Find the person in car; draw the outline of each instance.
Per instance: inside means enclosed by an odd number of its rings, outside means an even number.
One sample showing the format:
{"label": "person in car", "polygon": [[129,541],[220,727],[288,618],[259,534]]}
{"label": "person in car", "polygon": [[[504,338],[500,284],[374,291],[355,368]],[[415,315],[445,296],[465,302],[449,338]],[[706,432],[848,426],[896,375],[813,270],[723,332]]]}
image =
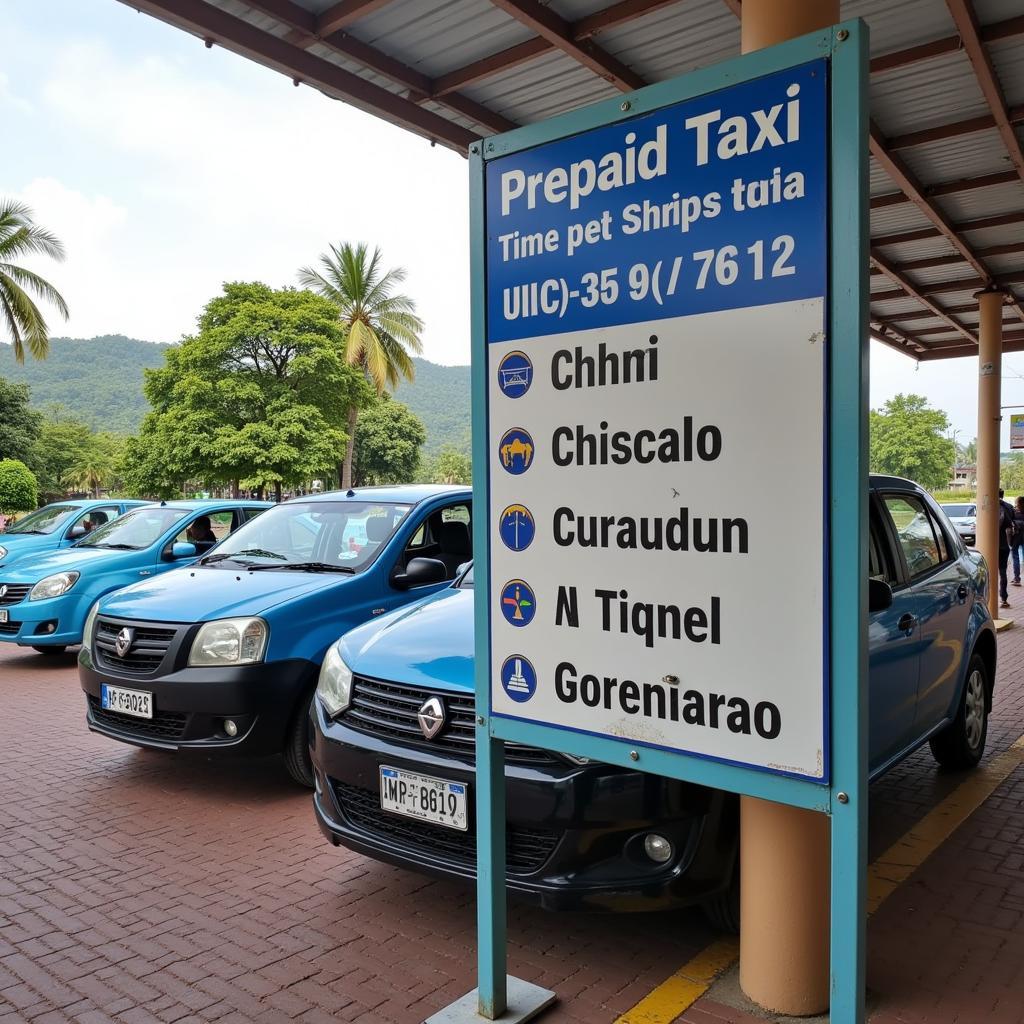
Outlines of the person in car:
{"label": "person in car", "polygon": [[212,530],[210,517],[204,515],[199,517],[185,529],[187,540],[195,545],[198,554],[203,554],[208,551],[217,543],[217,539]]}

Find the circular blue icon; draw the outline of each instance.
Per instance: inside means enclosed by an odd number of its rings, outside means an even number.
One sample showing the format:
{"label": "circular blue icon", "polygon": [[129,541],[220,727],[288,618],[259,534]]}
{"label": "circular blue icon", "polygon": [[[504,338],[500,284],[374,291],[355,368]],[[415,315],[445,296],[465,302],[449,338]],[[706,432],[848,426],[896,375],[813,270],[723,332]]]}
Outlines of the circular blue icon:
{"label": "circular blue icon", "polygon": [[500,677],[503,688],[508,696],[517,703],[524,703],[532,698],[536,690],[537,683],[536,672],[529,660],[519,655],[512,655],[505,660],[500,671]]}
{"label": "circular blue icon", "polygon": [[536,599],[531,589],[523,580],[515,579],[505,584],[500,594],[500,608],[505,619],[513,626],[520,627],[528,625],[533,619],[536,609]]}
{"label": "circular blue icon", "polygon": [[535,523],[533,515],[524,505],[514,504],[506,507],[501,514],[499,522],[499,533],[502,540],[508,548],[514,551],[521,551],[529,547],[535,535]]}
{"label": "circular blue icon", "polygon": [[532,437],[525,429],[516,427],[510,429],[503,434],[499,443],[499,455],[502,467],[509,473],[513,475],[520,475],[528,469],[534,460],[535,450]]}
{"label": "circular blue icon", "polygon": [[521,397],[528,391],[532,382],[533,367],[532,363],[526,354],[518,350],[508,353],[501,361],[497,369],[499,387],[504,395],[513,399]]}

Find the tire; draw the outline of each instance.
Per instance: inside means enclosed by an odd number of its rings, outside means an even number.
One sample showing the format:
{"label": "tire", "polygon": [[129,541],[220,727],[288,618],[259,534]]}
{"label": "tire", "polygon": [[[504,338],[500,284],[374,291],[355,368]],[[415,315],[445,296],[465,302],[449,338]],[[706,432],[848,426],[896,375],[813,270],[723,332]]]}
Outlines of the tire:
{"label": "tire", "polygon": [[33,646],[33,650],[42,655],[47,656],[55,656],[63,654],[66,650],[66,645],[59,645],[43,646]]}
{"label": "tire", "polygon": [[968,769],[976,766],[983,755],[987,736],[989,681],[987,668],[980,655],[974,654],[968,666],[967,676],[956,717],[950,724],[930,740],[931,751],[936,761],[943,767],[954,769]]}
{"label": "tire", "polygon": [[714,929],[725,934],[739,934],[740,928],[740,888],[739,869],[737,864],[728,887],[723,891],[702,904],[701,908],[705,916]]}
{"label": "tire", "polygon": [[283,753],[286,768],[293,781],[311,790],[314,786],[313,770],[309,752],[309,713],[315,690],[311,691],[300,700],[286,737]]}

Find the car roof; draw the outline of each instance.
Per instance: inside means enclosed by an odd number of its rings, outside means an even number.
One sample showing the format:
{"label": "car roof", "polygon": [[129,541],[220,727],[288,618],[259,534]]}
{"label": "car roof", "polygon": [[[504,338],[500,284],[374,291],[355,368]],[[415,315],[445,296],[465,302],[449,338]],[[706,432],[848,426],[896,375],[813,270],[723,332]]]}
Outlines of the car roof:
{"label": "car roof", "polygon": [[464,485],[420,484],[356,487],[346,491],[338,490],[305,495],[289,499],[290,502],[341,501],[376,501],[414,504],[437,497],[463,495],[469,498],[472,494],[472,488]]}
{"label": "car roof", "polygon": [[227,498],[219,499],[171,500],[143,503],[149,507],[165,507],[189,511],[228,507],[238,507],[266,509],[273,506],[274,502],[249,499],[236,499]]}
{"label": "car roof", "polygon": [[873,473],[869,475],[869,486],[873,488],[883,487],[884,488],[892,488],[906,490],[923,491],[922,487],[913,481],[895,476]]}

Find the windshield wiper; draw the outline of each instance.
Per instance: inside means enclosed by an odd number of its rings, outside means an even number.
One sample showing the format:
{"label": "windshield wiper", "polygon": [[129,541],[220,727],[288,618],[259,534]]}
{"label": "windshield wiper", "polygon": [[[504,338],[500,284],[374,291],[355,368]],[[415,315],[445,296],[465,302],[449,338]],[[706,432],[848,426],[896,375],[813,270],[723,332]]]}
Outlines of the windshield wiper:
{"label": "windshield wiper", "polygon": [[123,543],[101,543],[82,544],[83,547],[92,547],[108,549],[123,550],[140,550],[140,546]]}
{"label": "windshield wiper", "polygon": [[268,564],[253,565],[249,567],[249,571],[266,570],[281,570],[315,572],[329,572],[349,574],[355,574],[356,570],[350,566],[314,561],[306,562],[287,562]]}

